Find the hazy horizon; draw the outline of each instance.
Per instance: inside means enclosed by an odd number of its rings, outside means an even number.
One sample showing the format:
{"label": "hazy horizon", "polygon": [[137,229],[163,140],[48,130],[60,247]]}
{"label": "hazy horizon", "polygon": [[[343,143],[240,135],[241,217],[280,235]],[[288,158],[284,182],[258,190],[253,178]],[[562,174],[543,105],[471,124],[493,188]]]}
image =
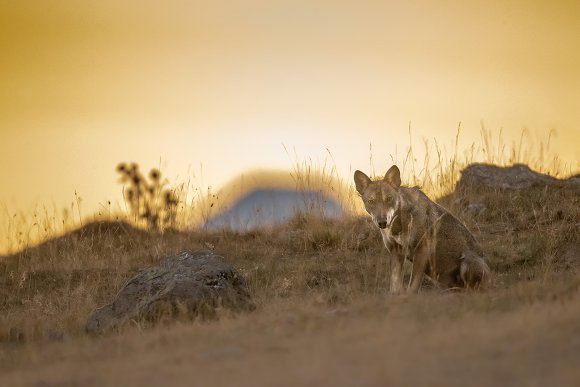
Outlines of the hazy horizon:
{"label": "hazy horizon", "polygon": [[194,186],[219,188],[250,169],[291,169],[295,161],[332,162],[341,178],[348,180],[353,169],[369,170],[371,151],[377,173],[388,169],[391,154],[405,152],[410,124],[415,144],[427,138],[449,147],[461,122],[461,151],[471,143],[479,144],[481,122],[496,136],[502,128],[506,142],[517,141],[524,128],[544,142],[552,129],[556,134],[550,147],[572,171],[579,168],[580,78],[580,4],[576,2],[488,2],[475,5],[457,1],[432,3],[387,1],[290,1],[190,2],[84,1],[67,0],[60,2],[11,2],[0,4],[0,43],[5,54],[0,66],[0,172],[4,178],[0,201],[7,209],[3,217],[38,204],[69,208],[76,191],[83,199],[83,213],[88,216],[109,200],[122,199],[114,167],[121,161],[136,161],[144,170],[159,166],[170,182],[194,181]]}

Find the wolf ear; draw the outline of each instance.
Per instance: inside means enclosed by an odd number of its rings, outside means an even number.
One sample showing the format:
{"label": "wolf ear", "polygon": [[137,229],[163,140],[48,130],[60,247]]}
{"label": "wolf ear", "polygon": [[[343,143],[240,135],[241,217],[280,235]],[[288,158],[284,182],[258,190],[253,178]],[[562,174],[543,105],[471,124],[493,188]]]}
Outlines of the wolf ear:
{"label": "wolf ear", "polygon": [[387,172],[385,175],[384,180],[392,185],[397,188],[400,187],[401,183],[400,172],[399,168],[395,165],[393,165]]}
{"label": "wolf ear", "polygon": [[365,190],[366,190],[367,186],[371,183],[371,179],[364,173],[358,170],[354,172],[354,179],[357,191],[362,195]]}

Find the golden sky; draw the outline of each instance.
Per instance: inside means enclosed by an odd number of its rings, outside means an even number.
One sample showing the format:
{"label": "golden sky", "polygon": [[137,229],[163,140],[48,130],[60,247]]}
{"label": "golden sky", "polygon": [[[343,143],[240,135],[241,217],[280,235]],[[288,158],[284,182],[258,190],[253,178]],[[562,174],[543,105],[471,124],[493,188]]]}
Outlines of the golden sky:
{"label": "golden sky", "polygon": [[90,212],[108,199],[120,200],[120,189],[114,169],[119,161],[136,161],[146,168],[160,165],[172,182],[196,178],[195,185],[219,187],[232,178],[253,168],[291,168],[293,155],[323,161],[329,149],[340,174],[349,180],[353,169],[369,170],[369,143],[377,170],[387,170],[390,154],[407,146],[409,122],[415,138],[434,138],[445,145],[452,142],[460,121],[464,143],[478,142],[481,122],[496,133],[502,127],[507,139],[516,138],[524,127],[542,136],[555,128],[557,152],[574,170],[579,167],[580,110],[580,2],[576,1],[347,1],[285,0],[221,1],[169,0],[164,2],[144,0],[39,0],[35,1],[2,1],[0,7],[0,173],[3,178],[0,200],[11,211],[44,202],[64,207],[74,199],[74,191],[84,198],[85,211]]}

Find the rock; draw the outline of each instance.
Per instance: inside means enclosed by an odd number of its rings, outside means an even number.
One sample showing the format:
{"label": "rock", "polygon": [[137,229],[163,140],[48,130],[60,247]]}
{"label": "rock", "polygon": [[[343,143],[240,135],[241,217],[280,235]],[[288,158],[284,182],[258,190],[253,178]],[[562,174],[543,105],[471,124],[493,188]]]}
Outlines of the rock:
{"label": "rock", "polygon": [[215,317],[217,307],[237,311],[251,310],[255,308],[243,278],[224,258],[208,250],[186,251],[167,258],[160,265],[144,269],[126,283],[113,302],[96,310],[89,316],[86,326],[87,333],[98,334],[120,326],[131,320],[157,322],[161,319],[172,319],[183,317],[193,318],[199,316],[205,318]]}
{"label": "rock", "polygon": [[457,191],[463,191],[483,188],[500,189],[520,189],[533,187],[550,186],[557,186],[580,185],[580,177],[577,175],[564,180],[555,178],[551,176],[532,171],[527,165],[521,164],[517,164],[507,167],[502,167],[494,165],[476,163],[465,168],[461,173],[461,177],[457,184]]}

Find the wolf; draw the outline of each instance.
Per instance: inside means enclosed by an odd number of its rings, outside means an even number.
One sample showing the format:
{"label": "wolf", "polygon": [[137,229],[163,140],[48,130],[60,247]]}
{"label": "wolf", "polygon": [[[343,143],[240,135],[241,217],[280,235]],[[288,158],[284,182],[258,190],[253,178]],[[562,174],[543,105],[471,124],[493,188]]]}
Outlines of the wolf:
{"label": "wolf", "polygon": [[400,169],[394,164],[387,172],[382,180],[373,181],[364,173],[358,170],[354,174],[355,187],[362,199],[366,210],[381,233],[384,244],[390,256],[390,293],[399,294],[404,290],[402,272],[405,258],[412,262],[412,274],[406,289],[408,293],[418,293],[426,275],[437,287],[444,289],[457,288],[477,288],[488,283],[490,278],[490,270],[482,251],[472,234],[460,221],[444,208],[431,200],[418,188],[401,186]]}

